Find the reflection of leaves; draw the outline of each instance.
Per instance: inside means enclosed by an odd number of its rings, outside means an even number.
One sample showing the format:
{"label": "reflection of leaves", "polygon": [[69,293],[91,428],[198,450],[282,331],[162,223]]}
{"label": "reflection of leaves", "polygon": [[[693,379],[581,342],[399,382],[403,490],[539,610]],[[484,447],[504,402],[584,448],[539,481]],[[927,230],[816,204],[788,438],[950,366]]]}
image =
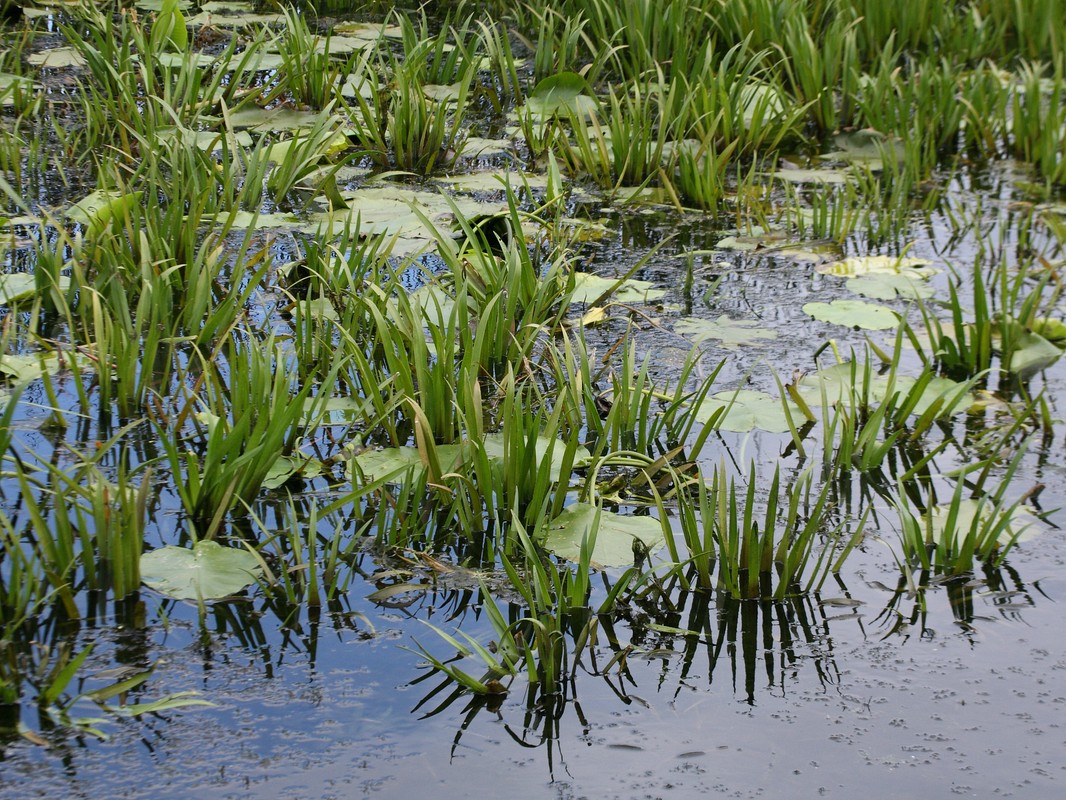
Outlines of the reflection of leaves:
{"label": "reflection of leaves", "polygon": [[803,306],[803,311],[817,320],[829,323],[872,330],[884,330],[892,328],[899,324],[899,319],[896,313],[886,307],[853,300],[836,300],[830,303],[817,302],[808,303]]}
{"label": "reflection of leaves", "polygon": [[246,551],[223,546],[214,541],[207,540],[196,543],[192,549],[168,546],[142,554],[140,564],[143,582],[151,588],[176,599],[218,599],[234,594],[255,582],[260,570],[258,558]]}
{"label": "reflection of leaves", "polygon": [[[634,562],[634,540],[639,540],[645,550],[654,551],[664,542],[660,521],[647,516],[625,516],[601,509],[594,548],[591,554],[591,563],[602,566],[624,566]],[[597,506],[585,503],[576,503],[569,506],[547,526],[547,533],[543,543],[545,547],[560,557],[576,562],[580,559],[582,541],[591,531],[597,512]]]}
{"label": "reflection of leaves", "polygon": [[[781,400],[765,393],[751,390],[722,391],[705,399],[696,411],[696,419],[706,423],[720,408],[725,411],[715,424],[716,429],[735,432],[746,432],[756,429],[777,433],[782,433],[789,430],[788,420]],[[798,407],[789,402],[789,409],[794,419],[800,418],[802,413]]]}
{"label": "reflection of leaves", "polygon": [[761,346],[768,340],[778,338],[775,331],[759,327],[760,323],[754,320],[735,320],[723,314],[715,321],[696,318],[679,320],[674,327],[675,332],[688,337],[697,343],[710,339],[720,340],[722,348],[735,349],[740,345]]}

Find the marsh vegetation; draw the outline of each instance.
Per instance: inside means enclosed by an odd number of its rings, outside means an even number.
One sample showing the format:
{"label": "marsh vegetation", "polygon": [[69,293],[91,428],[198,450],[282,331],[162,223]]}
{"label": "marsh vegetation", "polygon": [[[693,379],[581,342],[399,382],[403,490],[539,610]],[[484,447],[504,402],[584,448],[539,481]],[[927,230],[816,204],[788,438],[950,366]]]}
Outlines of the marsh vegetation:
{"label": "marsh vegetation", "polygon": [[898,644],[949,619],[964,637],[981,628],[985,604],[1034,605],[1040,592],[1011,561],[1055,526],[1054,499],[1062,496],[1063,243],[1066,238],[1066,6],[1057,0],[884,3],[861,0],[565,0],[525,4],[438,2],[418,9],[344,2],[302,6],[160,0],[134,2],[37,2],[4,27],[0,64],[0,189],[3,193],[0,287],[0,750],[72,749],[114,736],[164,737],[171,720],[216,714],[220,697],[165,678],[174,660],[226,652],[272,673],[290,651],[315,661],[321,638],[383,640],[382,624],[399,633],[378,667],[423,694],[408,707],[453,731],[452,756],[477,719],[502,718],[518,745],[544,748],[554,778],[560,727],[570,715],[591,727],[578,696],[595,682],[611,687],[597,713],[638,702],[632,661],[663,658],[679,692],[691,674],[728,670],[743,701],[808,668],[824,687],[839,678],[828,626],[836,608],[861,619],[862,593],[876,584],[883,606],[864,623]]}

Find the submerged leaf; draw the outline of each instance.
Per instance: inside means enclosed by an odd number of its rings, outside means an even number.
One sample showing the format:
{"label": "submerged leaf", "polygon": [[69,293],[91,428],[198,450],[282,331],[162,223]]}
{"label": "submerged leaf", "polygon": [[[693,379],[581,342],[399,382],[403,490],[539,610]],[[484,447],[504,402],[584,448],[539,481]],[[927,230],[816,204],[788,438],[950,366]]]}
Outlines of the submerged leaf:
{"label": "submerged leaf", "polygon": [[[625,566],[634,562],[634,542],[640,550],[654,551],[664,542],[661,525],[658,520],[647,516],[626,516],[600,509],[599,525],[590,559],[594,565],[606,567]],[[591,531],[596,517],[597,506],[586,503],[574,503],[568,507],[548,525],[543,545],[559,557],[576,562],[580,560],[582,543]]]}
{"label": "submerged leaf", "polygon": [[177,599],[202,600],[219,599],[236,593],[255,582],[261,571],[258,559],[248,551],[223,546],[213,541],[205,540],[196,543],[192,549],[168,546],[142,554],[140,561],[141,574],[144,583],[159,592]]}

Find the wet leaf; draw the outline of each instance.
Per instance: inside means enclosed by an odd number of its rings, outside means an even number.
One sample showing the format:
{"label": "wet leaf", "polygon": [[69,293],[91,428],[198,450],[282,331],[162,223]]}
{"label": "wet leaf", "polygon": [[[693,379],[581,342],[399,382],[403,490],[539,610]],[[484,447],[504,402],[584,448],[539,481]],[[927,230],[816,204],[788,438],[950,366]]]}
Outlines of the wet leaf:
{"label": "wet leaf", "polygon": [[[715,429],[736,432],[746,432],[757,429],[775,433],[782,433],[789,430],[788,420],[781,400],[763,392],[749,390],[722,391],[705,399],[696,411],[696,418],[705,424],[720,409],[725,411],[715,425]],[[789,409],[794,421],[802,419],[802,411],[788,400]]]}
{"label": "wet leaf", "polygon": [[762,327],[758,320],[735,320],[726,315],[721,315],[716,321],[694,318],[679,320],[674,326],[675,332],[685,336],[698,343],[711,339],[719,340],[724,349],[735,349],[741,346],[762,346],[769,340],[777,338],[777,332]]}
{"label": "wet leaf", "polygon": [[591,88],[582,76],[572,72],[562,72],[542,79],[530,94],[527,101],[527,108],[535,114],[546,117],[559,113],[569,113],[577,115],[583,115],[595,110],[598,105]]}
{"label": "wet leaf", "polygon": [[86,62],[80,51],[72,47],[58,47],[30,54],[25,58],[28,64],[39,67],[56,68],[79,67],[85,66]]}
{"label": "wet leaf", "polygon": [[1029,331],[1025,331],[1016,337],[1013,342],[1015,347],[1010,359],[1010,371],[1024,379],[1030,377],[1052,365],[1062,356],[1062,350],[1039,334]]}
{"label": "wet leaf", "polygon": [[[646,516],[625,516],[602,509],[591,559],[593,564],[605,567],[629,566],[634,560],[634,540],[642,550],[655,551],[664,541],[659,520]],[[591,531],[597,511],[595,504],[575,503],[568,507],[548,525],[543,545],[559,557],[576,562],[580,559],[582,541]]]}
{"label": "wet leaf", "polygon": [[291,479],[298,477],[307,480],[314,478],[322,474],[323,468],[320,460],[300,455],[294,456],[280,456],[269,469],[262,485],[264,489],[277,489]]}
{"label": "wet leaf", "polygon": [[861,275],[849,279],[846,284],[847,290],[874,299],[890,301],[900,298],[909,299],[929,298],[933,296],[935,290],[920,276],[915,277],[906,273],[895,274],[883,273]]}
{"label": "wet leaf", "polygon": [[[625,281],[610,295],[605,300],[610,302],[629,303],[646,303],[666,296],[666,290],[654,288],[654,284],[644,280],[630,279]],[[575,277],[575,291],[572,297],[572,302],[581,303],[590,303],[596,301],[616,283],[617,279],[607,278],[587,273],[577,273]]]}
{"label": "wet leaf", "polygon": [[168,546],[145,553],[141,556],[140,567],[143,583],[161,593],[177,599],[206,600],[223,598],[236,593],[255,582],[261,572],[258,560],[253,554],[241,549],[225,547],[213,541],[205,540],[196,543],[192,549]]}
{"label": "wet leaf", "polygon": [[[954,532],[956,537],[964,537],[976,524],[983,525],[1001,521],[1003,512],[995,514],[992,504],[968,497],[957,504],[957,514]],[[998,538],[999,542],[1005,544],[1017,533],[1017,542],[1025,542],[1033,539],[1045,532],[1046,528],[1040,520],[1023,506],[1018,506],[1010,516],[1008,524]],[[938,543],[942,542],[948,533],[947,524],[950,515],[951,505],[939,505],[932,508],[924,521],[929,523],[933,540]]]}
{"label": "wet leaf", "polygon": [[854,300],[836,300],[830,303],[814,302],[805,304],[802,310],[809,315],[818,320],[829,323],[871,330],[885,330],[896,327],[899,323],[899,316],[893,311],[885,307]]}
{"label": "wet leaf", "polygon": [[[809,405],[821,405],[823,393],[827,402],[832,405],[852,396],[853,391],[857,396],[862,396],[864,376],[861,365],[856,365],[853,379],[851,362],[842,362],[804,376],[797,387],[800,394]],[[912,415],[921,415],[938,399],[943,398],[943,407],[957,413],[969,408],[975,400],[975,395],[966,391],[965,385],[943,377],[934,377],[929,381],[912,411]],[[884,402],[889,386],[889,377],[875,374],[871,376],[865,390],[868,401],[874,404]],[[895,379],[893,394],[906,395],[916,383],[916,378],[899,374]]]}
{"label": "wet leaf", "polygon": [[143,193],[139,192],[120,194],[103,190],[98,190],[91,193],[67,209],[65,213],[68,219],[86,226],[89,231],[95,233],[101,231],[114,221],[118,221],[133,214],[139,203]]}
{"label": "wet leaf", "polygon": [[838,135],[834,137],[834,144],[837,149],[827,154],[824,158],[846,161],[850,163],[864,165],[875,171],[882,169],[884,157],[890,154],[898,161],[902,161],[904,156],[904,147],[900,138],[890,137],[871,128]]}
{"label": "wet leaf", "polygon": [[772,177],[792,183],[801,183],[846,184],[850,176],[846,170],[825,168],[825,169],[780,168],[772,173]]}
{"label": "wet leaf", "polygon": [[924,259],[905,257],[879,256],[864,256],[844,259],[815,267],[818,273],[846,277],[877,274],[904,275],[917,279],[925,279],[941,271],[937,269],[922,269],[933,263]]}
{"label": "wet leaf", "polygon": [[[561,477],[561,469],[565,446],[561,440],[538,436],[535,443],[538,464],[543,461],[550,446],[554,445],[552,450],[550,476],[553,481],[559,481]],[[505,433],[492,433],[485,436],[483,442],[483,448],[485,453],[490,459],[503,462],[504,450]],[[579,462],[591,458],[590,452],[585,448],[580,446],[576,450],[574,461]]]}

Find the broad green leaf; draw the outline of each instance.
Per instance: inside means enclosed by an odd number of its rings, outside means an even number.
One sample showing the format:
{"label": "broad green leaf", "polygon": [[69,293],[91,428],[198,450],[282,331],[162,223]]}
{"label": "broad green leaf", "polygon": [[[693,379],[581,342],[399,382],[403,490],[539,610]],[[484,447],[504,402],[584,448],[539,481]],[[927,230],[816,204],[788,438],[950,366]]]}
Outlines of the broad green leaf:
{"label": "broad green leaf", "polygon": [[596,109],[598,105],[591,88],[582,76],[572,72],[562,72],[542,79],[530,94],[527,101],[527,107],[531,112],[546,117],[559,113],[569,113],[577,115],[584,115]]}
{"label": "broad green leaf", "polygon": [[[666,296],[666,290],[653,288],[654,284],[644,280],[630,279],[623,282],[606,300],[610,302],[631,303],[646,303]],[[617,279],[607,278],[587,273],[576,273],[575,278],[575,290],[571,301],[577,303],[589,303],[597,300],[616,283]]]}
{"label": "broad green leaf", "polygon": [[[484,171],[438,179],[437,182],[448,186],[455,191],[477,193],[487,193],[504,192],[508,186],[513,187],[523,187],[527,185],[532,189],[544,189],[547,185],[547,176],[530,173],[521,173],[504,168],[499,170],[489,171]],[[468,154],[466,147],[464,147],[464,154]]]}
{"label": "broad green leaf", "polygon": [[[646,516],[625,516],[602,509],[591,559],[594,565],[605,567],[629,566],[634,560],[634,540],[639,541],[641,549],[655,551],[664,541],[659,520]],[[547,526],[546,535],[542,543],[546,548],[560,557],[576,562],[580,559],[582,542],[590,533],[596,516],[597,506],[585,503],[574,503],[568,507]]]}
{"label": "broad green leaf", "polygon": [[[483,443],[483,450],[491,460],[502,461],[504,454],[505,433],[492,433],[485,435]],[[554,446],[552,451],[551,478],[555,482],[561,479],[561,467],[564,453],[565,445],[561,440],[554,440]],[[549,447],[553,442],[551,438],[538,435],[535,445],[538,461],[543,461]],[[587,449],[579,446],[576,451],[574,458],[575,462],[580,462],[592,457]]]}
{"label": "broad green leaf", "polygon": [[86,62],[80,51],[72,47],[58,47],[30,54],[26,56],[27,63],[33,66],[51,68],[84,67]]}
{"label": "broad green leaf", "polygon": [[[354,478],[356,466],[367,481],[393,477],[398,480],[404,477],[408,470],[419,472],[426,468],[416,447],[402,446],[398,447],[365,451],[354,456],[348,467],[349,476]],[[436,447],[442,469],[446,471],[452,469],[459,459],[462,446],[455,444]]]}
{"label": "broad green leaf", "polygon": [[294,456],[282,456],[278,457],[268,472],[261,486],[266,489],[277,489],[291,479],[297,477],[309,480],[322,474],[323,468],[320,460],[299,455]]}
{"label": "broad green leaf", "polygon": [[[715,429],[736,432],[746,432],[757,429],[775,433],[782,433],[789,430],[788,419],[781,400],[763,392],[748,390],[720,392],[708,397],[701,403],[696,412],[696,419],[705,423],[720,409],[726,410],[715,425]],[[798,406],[788,401],[788,405],[794,424],[804,418]]]}
{"label": "broad green leaf", "polygon": [[[852,377],[852,363],[843,362],[803,376],[797,388],[807,405],[821,405],[823,393],[827,402],[832,405],[852,396],[853,391],[859,398],[864,394],[862,365],[856,365],[854,381]],[[943,407],[956,413],[969,408],[974,402],[974,396],[966,390],[965,385],[942,377],[934,377],[929,381],[911,414],[922,415],[939,397],[944,399]],[[868,401],[875,404],[885,401],[889,385],[889,377],[872,374],[865,390]],[[918,380],[911,376],[899,375],[895,380],[893,392],[905,397]]]}
{"label": "broad green leaf", "polygon": [[1039,334],[1029,331],[1025,331],[1015,338],[1013,343],[1015,347],[1010,359],[1010,371],[1022,378],[1030,377],[1052,365],[1062,356],[1062,350]]}
{"label": "broad green leaf", "polygon": [[876,130],[865,129],[848,133],[837,134],[834,138],[834,144],[837,149],[827,154],[825,158],[846,161],[850,163],[864,165],[875,171],[883,169],[884,156],[891,154],[898,162],[903,160],[905,149],[900,138],[892,138]]}
{"label": "broad green leaf", "polygon": [[866,274],[850,278],[845,285],[848,290],[873,299],[891,301],[899,298],[908,299],[928,298],[933,296],[935,290],[920,276],[915,277],[905,271],[898,274],[880,273]]}
{"label": "broad green leaf", "polygon": [[178,0],[163,0],[160,10],[152,24],[151,33],[151,42],[156,53],[168,47],[179,52],[185,51],[188,46],[188,34],[185,17],[180,10]]}
{"label": "broad green leaf", "polygon": [[802,310],[809,315],[818,320],[829,323],[872,330],[885,330],[896,327],[899,323],[899,316],[893,311],[885,307],[854,300],[836,300],[830,303],[814,302],[805,304]]}
{"label": "broad green leaf", "polygon": [[195,543],[192,549],[168,546],[145,553],[141,556],[140,567],[143,583],[161,593],[177,599],[204,600],[219,599],[235,594],[255,582],[260,573],[259,559],[247,551],[223,546],[213,541],[206,540]]}
{"label": "broad green leaf", "polygon": [[[18,300],[35,295],[37,291],[35,275],[28,273],[10,273],[8,274],[0,274],[0,306],[7,306]],[[59,276],[57,289],[64,291],[69,287],[70,277]]]}
{"label": "broad green leaf", "polygon": [[1058,319],[1043,317],[1038,317],[1033,321],[1032,328],[1032,332],[1041,336],[1057,346],[1061,348],[1066,346],[1066,322]]}
{"label": "broad green leaf", "polygon": [[28,353],[24,354],[0,354],[0,374],[6,375],[14,382],[18,383],[39,378],[46,374],[56,374],[64,366],[70,366],[69,358],[62,363],[56,353]]}
{"label": "broad green leaf", "polygon": [[939,269],[924,269],[933,263],[925,259],[905,257],[879,256],[862,256],[849,258],[817,266],[816,272],[843,277],[851,277],[876,274],[905,275],[917,279],[927,278],[938,273]]}
{"label": "broad green leaf", "polygon": [[849,174],[846,170],[826,168],[821,169],[780,168],[774,171],[772,177],[792,183],[802,184],[807,183],[840,184],[846,184],[849,178]]}
{"label": "broad green leaf", "polygon": [[735,349],[740,346],[762,346],[769,340],[777,338],[777,332],[762,327],[757,320],[735,320],[726,315],[721,315],[716,321],[694,318],[679,320],[674,326],[675,333],[683,335],[698,343],[711,339],[720,340],[722,348]]}
{"label": "broad green leaf", "polygon": [[144,192],[120,194],[104,190],[98,190],[91,193],[67,209],[65,213],[68,219],[86,226],[89,232],[98,233],[115,221],[119,221],[128,216],[133,216]]}
{"label": "broad green leaf", "polygon": [[[989,503],[982,503],[976,498],[968,498],[961,501],[957,507],[954,533],[956,537],[963,537],[972,529],[979,515],[979,525],[986,525],[994,521],[999,522],[1002,517],[994,514],[994,507]],[[1006,544],[1017,533],[1017,542],[1029,541],[1044,533],[1046,529],[1043,523],[1023,506],[1018,506],[1011,515],[1007,527],[998,537],[1000,543]],[[940,543],[948,532],[947,525],[951,509],[950,505],[939,505],[932,508],[925,519],[929,522],[933,540]]]}

